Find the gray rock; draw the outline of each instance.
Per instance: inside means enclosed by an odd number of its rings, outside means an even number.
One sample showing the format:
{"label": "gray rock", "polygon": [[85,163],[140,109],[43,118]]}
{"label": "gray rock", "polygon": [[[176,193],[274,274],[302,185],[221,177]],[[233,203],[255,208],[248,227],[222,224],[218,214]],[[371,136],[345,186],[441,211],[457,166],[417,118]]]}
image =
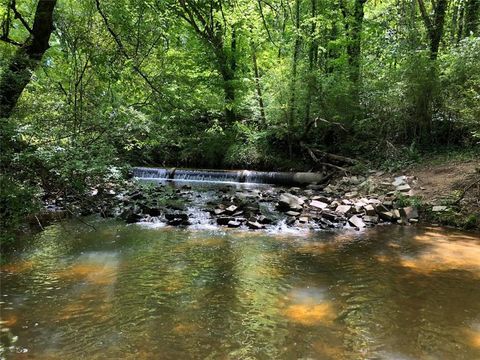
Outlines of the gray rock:
{"label": "gray rock", "polygon": [[378,223],[379,217],[376,215],[372,216],[368,215],[364,215],[366,216],[363,216],[363,220],[366,222],[371,223]]}
{"label": "gray rock", "polygon": [[383,205],[382,204],[378,204],[375,208],[376,212],[378,213],[389,212],[389,209]]}
{"label": "gray rock", "polygon": [[357,227],[355,228],[361,229],[365,227],[367,227],[366,226],[362,219],[359,217],[355,215],[351,217],[350,217],[348,221],[351,225]]}
{"label": "gray rock", "polygon": [[338,219],[338,215],[331,211],[327,211],[329,210],[321,212],[323,213],[320,215],[325,219],[332,222],[336,222]]}
{"label": "gray rock", "polygon": [[382,220],[389,221],[393,221],[394,219],[394,215],[389,211],[385,211],[383,212],[379,212],[379,216]]}
{"label": "gray rock", "polygon": [[406,184],[398,186],[395,189],[396,191],[401,192],[407,192],[411,190],[411,189],[410,185]]}
{"label": "gray rock", "polygon": [[345,196],[347,199],[351,199],[357,196],[358,196],[358,192],[356,191],[350,191],[352,192],[347,192],[345,195]]}
{"label": "gray rock", "polygon": [[228,225],[229,222],[233,220],[233,218],[224,216],[222,217],[217,218],[217,220],[216,220],[218,225]]}
{"label": "gray rock", "polygon": [[235,220],[231,220],[227,223],[228,227],[237,228],[240,226],[241,226],[241,222]]}
{"label": "gray rock", "polygon": [[418,218],[418,210],[414,207],[405,207],[400,209],[399,209],[401,217],[406,219],[407,220],[414,219]]}
{"label": "gray rock", "polygon": [[309,219],[307,216],[302,216],[300,217],[299,218],[299,222],[302,223],[308,223]]}
{"label": "gray rock", "polygon": [[265,226],[256,221],[249,221],[246,223],[247,225],[250,229],[255,229],[255,230],[259,229],[263,229]]}
{"label": "gray rock", "polygon": [[300,215],[300,212],[292,211],[288,211],[287,213],[286,211],[286,215],[295,217]]}
{"label": "gray rock", "polygon": [[262,224],[271,224],[272,222],[272,220],[263,215],[259,215],[261,216],[258,216],[257,221]]}
{"label": "gray rock", "polygon": [[372,205],[368,204],[369,205],[365,205],[364,208],[365,212],[367,216],[375,216],[376,214],[375,208]]}
{"label": "gray rock", "polygon": [[335,212],[341,214],[345,215],[351,211],[352,207],[348,205],[340,205],[336,207]]}
{"label": "gray rock", "polygon": [[447,210],[449,208],[446,206],[442,206],[436,205],[438,206],[433,206],[432,209],[433,212],[442,212]]}
{"label": "gray rock", "polygon": [[238,208],[238,207],[234,205],[232,205],[230,206],[225,209],[227,211],[225,212],[234,213]]}
{"label": "gray rock", "polygon": [[395,178],[394,182],[392,182],[392,185],[396,187],[406,184],[406,176],[400,176]]}
{"label": "gray rock", "polygon": [[281,193],[278,203],[278,207],[279,209],[284,211],[293,210],[301,210],[304,203],[304,200],[292,194],[286,193],[282,194]]}
{"label": "gray rock", "polygon": [[224,211],[226,210],[217,208],[215,209],[214,210],[214,214],[217,215],[217,216],[222,214],[226,212]]}
{"label": "gray rock", "polygon": [[393,209],[392,211],[391,209],[392,216],[393,214],[393,219],[400,219],[401,217],[400,211],[397,209]]}
{"label": "gray rock", "polygon": [[324,209],[328,207],[328,205],[327,203],[316,200],[311,200],[310,205],[312,207],[323,210]]}

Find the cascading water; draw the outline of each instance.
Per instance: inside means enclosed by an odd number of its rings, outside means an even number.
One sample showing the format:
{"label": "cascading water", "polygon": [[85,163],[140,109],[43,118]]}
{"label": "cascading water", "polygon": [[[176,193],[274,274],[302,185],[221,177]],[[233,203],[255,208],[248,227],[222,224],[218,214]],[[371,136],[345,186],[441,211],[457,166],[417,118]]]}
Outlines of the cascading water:
{"label": "cascading water", "polygon": [[321,183],[325,180],[325,176],[319,173],[297,172],[263,172],[243,170],[220,170],[188,169],[180,169],[172,168],[173,169],[160,168],[134,167],[133,170],[133,176],[139,179],[146,180],[188,182],[234,183],[272,184],[281,185],[300,185],[316,183]]}

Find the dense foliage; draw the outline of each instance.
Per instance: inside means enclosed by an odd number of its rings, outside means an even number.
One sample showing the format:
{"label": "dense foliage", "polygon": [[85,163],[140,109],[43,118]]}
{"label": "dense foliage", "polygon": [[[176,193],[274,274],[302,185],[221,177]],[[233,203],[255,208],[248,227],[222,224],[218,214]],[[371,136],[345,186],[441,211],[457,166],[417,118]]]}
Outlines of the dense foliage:
{"label": "dense foliage", "polygon": [[[37,65],[31,66],[31,78],[12,112],[1,114],[2,180],[2,218],[8,222],[14,207],[32,208],[32,194],[56,191],[84,191],[89,184],[100,181],[111,166],[140,163],[220,167],[281,168],[308,167],[311,160],[305,147],[371,159],[412,156],[425,149],[444,146],[474,146],[480,139],[480,65],[479,0],[340,0],[336,1],[322,0],[89,0],[83,1],[59,0],[55,6],[50,46]],[[12,62],[18,61],[19,52],[32,37],[35,10],[41,4],[52,0],[1,0],[2,35],[0,45],[0,78],[12,77]]]}

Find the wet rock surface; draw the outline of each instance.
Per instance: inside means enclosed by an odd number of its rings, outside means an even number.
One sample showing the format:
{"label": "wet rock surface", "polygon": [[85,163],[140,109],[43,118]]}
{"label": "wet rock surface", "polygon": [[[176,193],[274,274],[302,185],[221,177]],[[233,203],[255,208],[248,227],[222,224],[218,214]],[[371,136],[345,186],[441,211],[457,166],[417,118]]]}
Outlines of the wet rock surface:
{"label": "wet rock surface", "polygon": [[48,203],[46,208],[57,211],[67,209],[74,214],[99,214],[104,217],[113,217],[121,219],[128,223],[144,222],[164,224],[172,226],[216,226],[257,230],[281,226],[296,227],[316,230],[342,228],[362,229],[384,223],[412,224],[418,220],[419,212],[414,206],[406,206],[404,198],[411,195],[411,190],[406,191],[411,179],[405,176],[397,177],[388,181],[377,181],[371,177],[351,176],[335,180],[326,185],[310,185],[302,188],[298,187],[287,188],[264,185],[249,187],[228,184],[204,186],[168,183],[151,183],[129,182],[120,187],[97,191],[93,188],[89,198],[89,204],[80,200],[59,198],[52,203]]}

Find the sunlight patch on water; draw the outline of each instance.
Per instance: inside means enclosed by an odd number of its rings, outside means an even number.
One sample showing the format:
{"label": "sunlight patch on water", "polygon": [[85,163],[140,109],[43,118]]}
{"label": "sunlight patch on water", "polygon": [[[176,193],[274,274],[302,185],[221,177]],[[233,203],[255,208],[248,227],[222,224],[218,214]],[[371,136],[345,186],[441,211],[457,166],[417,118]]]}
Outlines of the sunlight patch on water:
{"label": "sunlight patch on water", "polygon": [[283,308],[282,313],[291,321],[307,326],[312,326],[321,324],[326,325],[330,324],[336,319],[336,313],[333,304],[327,300],[327,290],[320,287],[304,287],[302,288],[295,288],[285,297],[284,301],[287,306]]}
{"label": "sunlight patch on water", "polygon": [[35,267],[35,262],[32,260],[23,260],[12,263],[1,265],[0,267],[0,271],[15,274],[20,273],[31,270]]}
{"label": "sunlight patch on water", "polygon": [[334,309],[332,304],[328,302],[325,303],[312,305],[313,304],[301,304],[291,305],[284,309],[283,314],[290,320],[297,323],[307,326],[313,326],[321,324],[325,325],[332,323],[336,316]]}
{"label": "sunlight patch on water", "polygon": [[412,257],[403,257],[401,261],[402,265],[418,272],[427,273],[435,271],[443,271],[451,269],[470,271],[480,277],[480,237],[456,234],[451,235],[439,232],[429,231],[415,237],[415,241],[420,245],[425,247],[419,255]]}
{"label": "sunlight patch on water", "polygon": [[67,279],[77,281],[86,281],[93,284],[105,286],[113,284],[116,280],[117,273],[119,262],[115,253],[99,252],[93,252],[83,255],[78,258],[77,263],[75,263],[66,269],[55,273],[56,276],[63,279]]}

